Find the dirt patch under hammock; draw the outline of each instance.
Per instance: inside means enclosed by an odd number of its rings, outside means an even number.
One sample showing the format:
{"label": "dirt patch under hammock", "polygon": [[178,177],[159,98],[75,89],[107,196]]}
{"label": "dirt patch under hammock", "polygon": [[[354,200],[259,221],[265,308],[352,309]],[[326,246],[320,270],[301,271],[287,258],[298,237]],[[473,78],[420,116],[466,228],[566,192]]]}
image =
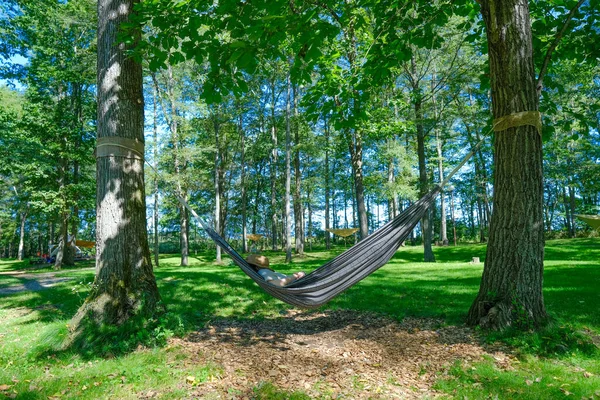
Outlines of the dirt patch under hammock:
{"label": "dirt patch under hammock", "polygon": [[311,397],[350,398],[392,398],[413,399],[440,395],[432,387],[435,381],[446,373],[456,360],[468,363],[480,360],[486,354],[493,358],[500,368],[509,368],[513,358],[504,347],[483,347],[472,330],[466,327],[442,326],[439,320],[406,318],[401,322],[376,314],[346,310],[317,312],[290,310],[287,315],[272,320],[243,320],[221,319],[212,321],[202,330],[194,333],[183,339],[175,339],[170,343],[190,353],[186,363],[214,363],[222,369],[222,373],[211,381],[196,385],[188,385],[190,396],[206,398],[249,399],[255,397],[251,388],[269,381],[280,389],[288,391],[302,390]]}

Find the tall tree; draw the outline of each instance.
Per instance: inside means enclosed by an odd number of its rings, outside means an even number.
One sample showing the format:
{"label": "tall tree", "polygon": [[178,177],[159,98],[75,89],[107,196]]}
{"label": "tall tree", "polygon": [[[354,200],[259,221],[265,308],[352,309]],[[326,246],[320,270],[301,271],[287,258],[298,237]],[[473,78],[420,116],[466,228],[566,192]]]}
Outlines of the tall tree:
{"label": "tall tree", "polygon": [[118,41],[120,25],[128,22],[138,0],[99,0],[98,5],[98,53],[97,74],[98,108],[97,187],[97,201],[96,238],[97,248],[95,281],[89,296],[72,321],[76,339],[86,326],[97,326],[102,324],[119,325],[137,316],[144,318],[153,316],[161,309],[160,297],[153,272],[147,236],[144,176],[144,102],[142,83],[142,66],[126,53],[140,39],[140,30],[135,30],[130,44]]}
{"label": "tall tree", "polygon": [[[482,0],[481,13],[485,23],[488,42],[493,114],[495,119],[507,118],[507,125],[496,122],[494,186],[495,190],[489,240],[480,291],[469,312],[468,323],[498,329],[521,323],[536,326],[543,324],[547,317],[542,294],[544,241],[543,212],[542,142],[535,115],[538,109],[538,97],[533,58],[531,23],[528,0]],[[528,112],[528,123],[524,125],[514,120],[514,114]]]}

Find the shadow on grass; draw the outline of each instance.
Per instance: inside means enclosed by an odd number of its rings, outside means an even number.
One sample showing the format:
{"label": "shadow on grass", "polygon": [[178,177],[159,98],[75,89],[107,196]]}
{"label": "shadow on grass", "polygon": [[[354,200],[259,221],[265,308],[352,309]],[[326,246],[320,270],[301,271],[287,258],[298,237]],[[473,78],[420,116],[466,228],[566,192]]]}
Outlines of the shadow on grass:
{"label": "shadow on grass", "polygon": [[[436,248],[438,264],[406,263],[410,259],[420,260],[421,248],[409,247],[401,249],[390,263],[316,311],[353,310],[359,315],[363,313],[378,313],[399,321],[406,316],[437,318],[448,324],[461,324],[479,288],[482,264],[459,264],[452,261],[469,259],[477,253],[484,253],[485,246]],[[194,257],[194,265],[180,268],[177,257],[168,255],[161,259],[161,267],[154,269],[159,289],[171,317],[177,316],[181,335],[202,329],[210,320],[224,319],[245,324],[266,324],[272,332],[285,331],[293,319],[282,317],[294,308],[270,297],[225,258],[224,265],[212,264],[214,253],[208,252]],[[567,262],[547,268],[545,274],[545,299],[551,314],[564,321],[600,332],[600,316],[596,306],[600,300],[597,284],[600,280],[600,269],[596,262],[583,263],[571,268]],[[82,303],[88,292],[87,286],[71,283],[61,283],[55,287],[41,291],[0,296],[0,307],[7,308],[25,307],[37,311],[36,321],[47,323],[68,320]],[[295,260],[294,264],[281,267],[282,272],[303,269],[309,270],[323,264],[323,260],[335,254],[337,250]],[[586,240],[571,245],[570,253],[582,253],[580,248],[590,246]],[[561,244],[556,252],[553,246],[547,254],[551,257],[558,257],[565,246]],[[158,333],[167,336],[172,333],[171,327],[163,324]],[[324,320],[310,327],[323,330],[331,329]],[[282,253],[268,253],[277,262]],[[310,329],[300,323],[295,329]],[[594,257],[594,253],[587,253],[588,260]],[[92,280],[92,270],[88,278]]]}

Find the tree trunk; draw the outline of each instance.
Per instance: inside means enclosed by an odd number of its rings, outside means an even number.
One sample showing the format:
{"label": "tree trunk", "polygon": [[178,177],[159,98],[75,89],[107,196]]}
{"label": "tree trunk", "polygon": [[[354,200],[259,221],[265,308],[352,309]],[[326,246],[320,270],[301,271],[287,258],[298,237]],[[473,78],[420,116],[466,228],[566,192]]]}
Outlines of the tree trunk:
{"label": "tree trunk", "polygon": [[18,256],[18,260],[21,261],[24,259],[25,251],[24,247],[25,231],[25,225],[27,217],[28,212],[26,210],[21,213],[20,214],[20,233],[19,237]]}
{"label": "tree trunk", "polygon": [[155,83],[153,87],[153,158],[154,170],[155,172],[153,178],[153,218],[154,240],[154,259],[155,267],[159,268],[159,231],[158,224],[159,220],[158,215],[159,208],[158,203],[158,175],[156,171],[158,171],[158,118],[157,109],[158,87],[156,84],[156,79],[152,78]]}
{"label": "tree trunk", "polygon": [[364,191],[363,160],[363,151],[362,136],[360,132],[355,131],[353,137],[349,142],[349,145],[354,182],[354,198],[356,206],[356,212],[358,221],[358,225],[361,239],[368,237],[368,222]]}
{"label": "tree trunk", "polygon": [[284,212],[285,216],[285,241],[286,263],[290,263],[292,259],[291,250],[291,214],[290,206],[291,184],[291,128],[290,124],[291,102],[291,86],[290,77],[288,73],[287,80],[286,113],[286,139],[285,148],[286,152],[285,159],[286,166],[285,177],[285,208]]}
{"label": "tree trunk", "polygon": [[[220,176],[219,172],[220,168],[220,141],[219,134],[220,127],[217,115],[215,113],[213,122],[214,126],[215,138],[215,166],[214,170],[215,176],[214,180],[215,194],[215,209],[214,228],[217,233],[221,233],[221,201],[220,180]],[[220,264],[222,261],[222,254],[220,246],[216,245],[216,262]]]}
{"label": "tree trunk", "polygon": [[[167,95],[169,99],[170,111],[171,116],[170,123],[171,140],[173,145],[173,151],[176,183],[177,187],[178,195],[185,200],[187,200],[187,190],[182,182],[182,166],[180,149],[181,147],[179,133],[178,112],[176,104],[175,83],[172,66],[168,66],[167,71]],[[180,266],[189,266],[189,215],[185,206],[179,205],[180,219],[180,249],[181,253]]]}
{"label": "tree trunk", "polygon": [[330,232],[327,230],[330,229],[330,187],[330,181],[329,158],[329,142],[330,138],[329,125],[327,120],[325,120],[325,136],[326,140],[325,149],[325,164],[324,166],[325,184],[325,245],[328,251],[331,247],[331,239]]}
{"label": "tree trunk", "polygon": [[[98,112],[97,123],[99,145],[97,149],[97,167],[96,276],[89,296],[71,323],[78,340],[86,341],[89,333],[100,329],[101,325],[119,325],[137,316],[146,319],[155,316],[163,308],[160,304],[160,297],[153,272],[147,236],[143,154],[144,102],[142,83],[142,66],[126,54],[130,47],[117,41],[120,24],[128,21],[136,0],[99,0],[98,5],[98,57],[97,68]],[[86,335],[76,335],[87,325]],[[137,41],[142,32],[137,32]]]}
{"label": "tree trunk", "polygon": [[295,180],[294,195],[294,207],[295,229],[295,251],[300,257],[304,256],[304,250],[305,240],[304,235],[303,212],[301,193],[301,183],[302,179],[300,165],[300,145],[297,100],[297,88],[294,86],[294,130],[295,138],[294,142],[295,146],[294,159],[294,176]]}
{"label": "tree trunk", "polygon": [[247,199],[246,176],[245,149],[245,135],[243,129],[243,115],[241,110],[239,110],[239,116],[238,129],[240,137],[241,157],[240,163],[241,173],[240,181],[241,189],[241,203],[242,231],[242,253],[248,253],[247,236]]}
{"label": "tree trunk", "polygon": [[276,99],[275,90],[275,84],[273,80],[271,87],[272,92],[271,113],[271,136],[272,144],[270,166],[271,190],[271,204],[272,246],[273,251],[277,251],[277,217],[276,204],[277,206],[276,197],[277,165],[278,154],[277,151],[277,136],[275,116]]}
{"label": "tree trunk", "polygon": [[571,236],[572,238],[572,223],[570,205],[568,201],[566,187],[563,183],[562,188],[562,192],[563,204],[565,212],[565,216],[564,221],[565,227],[570,238]]}
{"label": "tree trunk", "polygon": [[571,212],[570,213],[570,217],[571,219],[570,224],[571,228],[570,235],[572,238],[576,236],[576,229],[575,218],[574,216],[576,212],[575,189],[574,191],[573,185],[569,185],[568,187],[569,197],[569,203]]}
{"label": "tree trunk", "polygon": [[[443,246],[447,246],[449,243],[447,235],[446,207],[444,193],[440,194],[440,240]],[[438,159],[438,177],[440,182],[444,181],[443,158],[442,145],[442,141],[439,135],[439,132],[436,132],[436,144]]]}
{"label": "tree trunk", "polygon": [[[468,323],[494,329],[502,329],[511,326],[528,329],[542,325],[547,319],[542,293],[544,244],[543,217],[542,137],[535,127],[527,125],[505,129],[495,134],[494,205],[484,270],[479,293],[469,311]],[[488,40],[493,112],[495,119],[518,112],[539,110],[533,59],[531,25],[527,0],[482,0],[481,10],[486,26]]]}
{"label": "tree trunk", "polygon": [[[415,114],[415,122],[417,133],[417,147],[419,171],[419,188],[421,197],[428,193],[429,188],[428,183],[425,154],[425,131],[423,125],[422,96],[416,78],[416,62],[413,55],[411,59],[411,71],[413,78],[413,83],[412,87],[413,95],[413,103]],[[426,211],[421,221],[421,227],[423,239],[424,253],[424,262],[435,262],[435,257],[432,248],[433,227],[431,221],[430,211]]]}

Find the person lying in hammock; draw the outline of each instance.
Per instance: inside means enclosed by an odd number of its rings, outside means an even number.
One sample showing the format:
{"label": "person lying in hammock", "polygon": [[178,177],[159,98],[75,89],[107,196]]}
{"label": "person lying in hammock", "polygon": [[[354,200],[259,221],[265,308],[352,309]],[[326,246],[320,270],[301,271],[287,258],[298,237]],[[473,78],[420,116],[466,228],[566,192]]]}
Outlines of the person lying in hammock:
{"label": "person lying in hammock", "polygon": [[276,286],[283,287],[305,276],[305,272],[299,272],[289,275],[277,272],[269,268],[269,259],[264,256],[252,254],[246,258],[246,260],[266,282]]}

